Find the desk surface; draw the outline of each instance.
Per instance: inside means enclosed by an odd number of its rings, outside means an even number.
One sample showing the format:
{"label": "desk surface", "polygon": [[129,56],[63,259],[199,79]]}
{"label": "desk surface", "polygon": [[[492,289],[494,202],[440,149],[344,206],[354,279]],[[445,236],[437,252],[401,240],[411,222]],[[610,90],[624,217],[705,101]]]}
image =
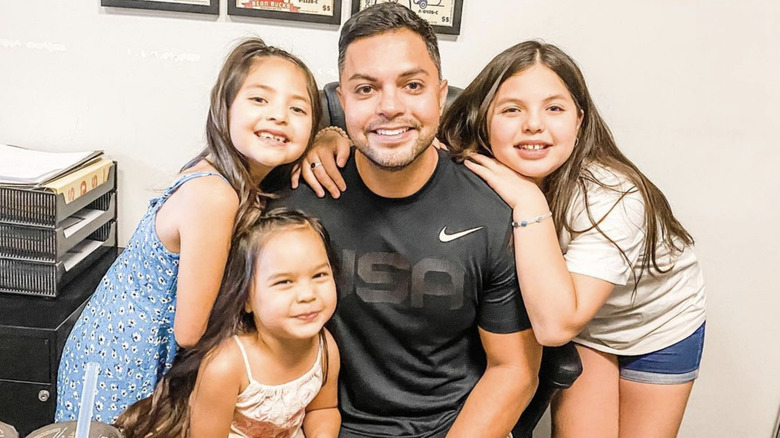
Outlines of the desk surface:
{"label": "desk surface", "polygon": [[116,249],[110,249],[102,257],[65,287],[56,299],[32,296],[0,294],[0,325],[4,328],[31,328],[55,330],[83,303],[85,299],[93,293],[103,276],[118,255]]}

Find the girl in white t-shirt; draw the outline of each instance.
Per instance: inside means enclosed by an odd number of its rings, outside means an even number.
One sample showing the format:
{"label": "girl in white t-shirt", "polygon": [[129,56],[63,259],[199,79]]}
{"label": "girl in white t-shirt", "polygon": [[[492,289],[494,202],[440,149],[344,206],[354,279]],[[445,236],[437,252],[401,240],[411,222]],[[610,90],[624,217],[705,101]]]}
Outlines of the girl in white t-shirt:
{"label": "girl in white t-shirt", "polygon": [[553,347],[574,340],[583,362],[583,373],[570,389],[560,392],[553,402],[553,429],[555,437],[676,437],[700,362],[704,337],[705,303],[703,279],[692,248],[693,239],[674,216],[665,197],[617,148],[613,137],[595,107],[576,62],[556,47],[531,40],[511,47],[493,59],[444,114],[440,137],[467,166],[484,180],[513,208],[514,248],[521,291],[539,343]]}

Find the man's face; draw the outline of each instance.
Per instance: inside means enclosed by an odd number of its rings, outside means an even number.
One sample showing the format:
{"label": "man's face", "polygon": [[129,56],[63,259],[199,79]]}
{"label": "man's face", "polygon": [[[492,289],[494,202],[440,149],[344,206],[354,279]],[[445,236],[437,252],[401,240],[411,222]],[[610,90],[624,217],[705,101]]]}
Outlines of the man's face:
{"label": "man's face", "polygon": [[343,69],[340,73],[339,95],[345,114],[347,129],[352,140],[360,152],[378,167],[391,170],[403,168],[411,163],[430,146],[437,132],[441,113],[447,92],[447,82],[439,80],[439,72],[429,54],[422,38],[410,30],[402,29],[355,40],[346,50]]}

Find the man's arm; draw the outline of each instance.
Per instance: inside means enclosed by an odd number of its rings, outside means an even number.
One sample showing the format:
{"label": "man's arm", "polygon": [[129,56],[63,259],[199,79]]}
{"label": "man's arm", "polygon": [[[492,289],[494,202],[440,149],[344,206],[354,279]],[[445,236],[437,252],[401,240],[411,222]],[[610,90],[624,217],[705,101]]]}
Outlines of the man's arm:
{"label": "man's arm", "polygon": [[532,398],[538,383],[538,374],[541,361],[542,347],[537,343],[532,329],[513,333],[503,334],[491,333],[480,328],[479,332],[487,360],[487,369],[468,397],[464,406],[448,434],[448,438],[464,437],[501,438],[508,436],[521,414]]}

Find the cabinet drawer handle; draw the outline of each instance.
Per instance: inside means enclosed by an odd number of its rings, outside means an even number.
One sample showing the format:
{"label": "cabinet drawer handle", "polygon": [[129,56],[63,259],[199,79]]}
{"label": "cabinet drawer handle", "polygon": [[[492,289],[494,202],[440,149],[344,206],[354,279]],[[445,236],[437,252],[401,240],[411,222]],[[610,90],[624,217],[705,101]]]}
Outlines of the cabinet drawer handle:
{"label": "cabinet drawer handle", "polygon": [[38,398],[41,402],[45,402],[49,399],[50,395],[49,391],[45,390],[40,390],[38,394]]}

